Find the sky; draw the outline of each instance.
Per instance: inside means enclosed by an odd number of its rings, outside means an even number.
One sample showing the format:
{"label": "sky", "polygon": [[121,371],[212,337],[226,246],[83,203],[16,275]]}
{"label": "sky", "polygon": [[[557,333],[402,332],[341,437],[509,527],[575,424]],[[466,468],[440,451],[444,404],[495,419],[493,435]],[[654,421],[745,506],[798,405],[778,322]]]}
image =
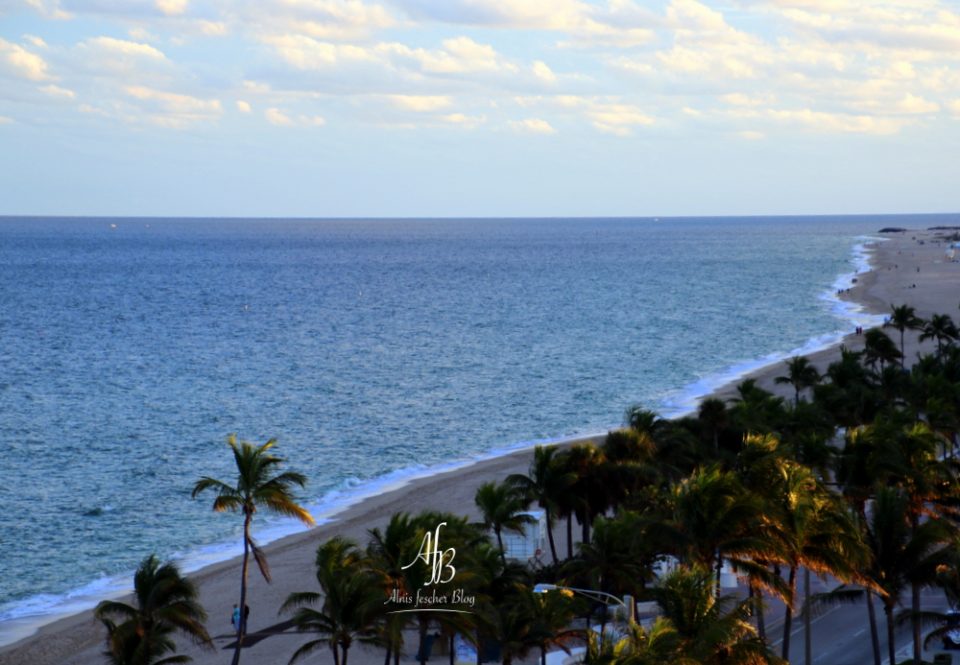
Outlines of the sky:
{"label": "sky", "polygon": [[630,216],[948,212],[960,210],[957,159],[960,154],[960,0],[250,0],[0,0],[0,215],[283,216],[313,217]]}

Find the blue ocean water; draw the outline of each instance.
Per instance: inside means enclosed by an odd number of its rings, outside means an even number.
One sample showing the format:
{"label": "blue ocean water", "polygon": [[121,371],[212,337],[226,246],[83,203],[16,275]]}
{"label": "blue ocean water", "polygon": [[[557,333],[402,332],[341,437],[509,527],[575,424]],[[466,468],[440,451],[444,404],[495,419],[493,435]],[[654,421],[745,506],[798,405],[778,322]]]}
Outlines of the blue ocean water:
{"label": "blue ocean water", "polygon": [[[14,638],[13,623],[92,605],[102,592],[126,587],[135,564],[149,552],[186,557],[191,566],[238,553],[239,520],[211,513],[208,500],[191,501],[189,493],[198,475],[232,478],[226,434],[259,443],[274,436],[291,467],[311,477],[304,499],[319,515],[396,480],[538,441],[604,430],[620,423],[625,407],[636,402],[670,415],[691,407],[699,394],[759,362],[831,342],[859,316],[830,297],[865,261],[855,246],[884,225],[929,226],[942,218],[799,218],[495,220],[312,220],[1,219],[0,229],[0,481],[0,643]],[[260,521],[262,539],[291,531],[289,523]]]}

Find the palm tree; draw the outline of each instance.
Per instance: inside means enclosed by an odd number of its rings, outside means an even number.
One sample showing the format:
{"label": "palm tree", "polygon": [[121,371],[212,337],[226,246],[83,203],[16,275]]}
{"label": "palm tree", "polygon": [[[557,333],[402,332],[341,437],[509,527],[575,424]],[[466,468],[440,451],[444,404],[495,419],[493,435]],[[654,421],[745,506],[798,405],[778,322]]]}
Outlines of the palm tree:
{"label": "palm tree", "polygon": [[478,488],[475,497],[475,502],[482,514],[484,528],[494,530],[503,563],[506,566],[505,549],[503,543],[502,534],[504,530],[523,534],[524,525],[534,522],[532,517],[520,513],[525,507],[523,498],[510,483],[497,483],[492,481],[483,484]]}
{"label": "palm tree", "polygon": [[905,356],[904,339],[905,330],[908,329],[918,330],[923,328],[924,321],[916,315],[914,308],[905,304],[898,306],[892,306],[892,314],[890,318],[890,324],[900,332],[900,345],[901,359],[900,357],[901,368],[903,368]]}
{"label": "palm tree", "polygon": [[788,370],[787,375],[775,377],[776,384],[788,384],[792,385],[795,391],[795,396],[794,405],[798,406],[800,398],[800,393],[803,389],[815,386],[820,381],[820,374],[810,362],[808,358],[800,356],[795,356],[785,362]]}
{"label": "palm tree", "polygon": [[770,433],[778,430],[784,417],[783,404],[783,399],[757,386],[755,379],[746,379],[737,386],[737,397],[733,399],[733,405],[730,411],[736,424],[745,433]]}
{"label": "palm tree", "polygon": [[[178,631],[190,637],[196,642],[212,648],[212,642],[203,624],[207,615],[197,600],[198,592],[194,584],[182,576],[176,565],[171,562],[161,564],[154,554],[141,561],[134,577],[134,606],[117,601],[103,601],[97,605],[94,614],[107,628],[107,650],[105,654],[113,665],[163,665],[188,662],[192,659],[185,655],[163,656],[176,652],[176,646],[170,635]],[[122,619],[122,623],[115,623],[114,618]]]}
{"label": "palm tree", "polygon": [[765,537],[762,521],[762,508],[758,497],[745,492],[742,484],[733,472],[724,471],[715,465],[695,472],[673,488],[674,515],[671,526],[676,533],[675,540],[682,542],[687,561],[716,572],[716,595],[720,596],[720,575],[724,558],[743,560],[756,554],[770,551],[770,542]]}
{"label": "palm tree", "polygon": [[864,339],[864,361],[873,368],[878,361],[880,365],[880,370],[882,373],[887,363],[891,364],[899,360],[902,368],[903,353],[897,349],[895,343],[883,332],[879,329],[873,328],[865,332]]}
{"label": "palm tree", "polygon": [[784,460],[779,466],[777,477],[779,490],[773,506],[775,530],[784,547],[786,563],[789,567],[788,583],[791,601],[785,615],[781,657],[789,659],[793,610],[797,571],[801,566],[804,570],[804,593],[803,616],[805,632],[805,663],[812,664],[810,601],[810,573],[831,574],[842,580],[860,579],[859,569],[866,562],[867,554],[859,538],[854,523],[834,495],[827,492],[807,467]]}
{"label": "palm tree", "polygon": [[607,461],[602,450],[591,444],[573,444],[559,456],[563,469],[574,474],[576,479],[566,496],[562,505],[563,511],[567,518],[567,532],[568,558],[573,556],[572,520],[575,515],[581,526],[581,542],[589,542],[591,525],[594,518],[606,510],[608,503],[610,487],[606,481],[605,472],[608,468]]}
{"label": "palm tree", "polygon": [[706,398],[700,404],[698,408],[698,419],[709,433],[715,456],[719,451],[719,443],[720,433],[728,424],[728,416],[725,404],[723,400],[716,398]]}
{"label": "palm tree", "polygon": [[527,475],[513,474],[507,477],[506,482],[512,485],[530,501],[537,501],[538,505],[546,512],[547,534],[553,562],[557,564],[558,558],[552,528],[559,513],[563,494],[569,491],[576,480],[575,474],[563,469],[558,461],[556,447],[536,446],[533,459]]}
{"label": "palm tree", "polygon": [[[678,569],[663,578],[660,585],[653,589],[653,595],[661,609],[663,617],[673,625],[681,642],[680,653],[700,665],[771,663],[781,663],[757,637],[749,618],[752,603],[748,600],[739,601],[731,596],[715,597],[711,590],[712,575],[710,570],[697,567]],[[679,659],[669,662],[685,662]]]}
{"label": "palm tree", "polygon": [[[874,584],[883,592],[883,600],[886,617],[889,663],[896,663],[894,610],[903,592],[912,585],[925,580],[931,583],[936,580],[938,565],[945,562],[947,554],[942,545],[949,536],[944,523],[936,519],[925,522],[913,528],[910,523],[909,497],[899,489],[881,486],[877,491],[866,526],[865,540],[872,553],[872,562],[867,571]],[[916,651],[919,645],[915,645],[914,662],[921,662]]]}
{"label": "palm tree", "polygon": [[290,594],[280,609],[280,613],[295,609],[293,620],[299,631],[319,633],[320,637],[304,644],[295,651],[289,662],[293,663],[325,645],[332,651],[335,665],[347,665],[348,653],[353,641],[375,642],[377,633],[374,623],[384,605],[384,597],[376,576],[367,566],[364,557],[352,542],[338,536],[319,546],[316,557],[316,578],[323,592],[321,610],[308,607],[320,602],[321,594],[314,592],[297,592]]}
{"label": "palm tree", "polygon": [[[269,582],[271,578],[265,555],[257,546],[251,535],[250,526],[258,507],[286,516],[295,518],[310,526],[314,525],[314,520],[307,510],[297,504],[292,494],[292,486],[304,487],[307,479],[302,474],[289,471],[271,475],[285,460],[269,453],[276,443],[276,439],[271,439],[259,447],[247,442],[237,443],[236,436],[232,434],[228,438],[228,444],[232,451],[238,474],[235,486],[205,475],[196,483],[191,494],[194,498],[208,489],[217,493],[212,506],[215,512],[242,512],[244,517],[243,538],[244,551],[242,560],[240,598],[239,606],[242,613],[247,605],[247,583],[249,556],[252,552],[263,577]],[[245,620],[240,620],[232,665],[239,663],[245,629]]]}
{"label": "palm tree", "polygon": [[574,615],[574,604],[569,596],[562,592],[551,592],[547,593],[528,593],[523,595],[524,601],[530,605],[529,614],[531,619],[533,640],[537,640],[541,655],[540,659],[541,665],[546,665],[546,653],[552,647],[558,647],[568,654],[570,653],[570,643],[584,640],[584,631],[569,627]]}
{"label": "palm tree", "polygon": [[935,339],[937,344],[937,357],[942,356],[943,348],[943,344],[960,339],[960,333],[949,315],[945,314],[934,314],[929,321],[927,321],[919,338],[921,342],[927,339]]}

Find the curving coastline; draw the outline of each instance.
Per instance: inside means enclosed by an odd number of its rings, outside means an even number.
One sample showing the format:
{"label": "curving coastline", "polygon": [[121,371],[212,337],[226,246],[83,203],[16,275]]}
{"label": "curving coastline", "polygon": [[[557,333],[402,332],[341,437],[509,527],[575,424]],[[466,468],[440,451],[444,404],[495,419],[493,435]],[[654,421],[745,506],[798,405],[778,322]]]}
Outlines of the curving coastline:
{"label": "curving coastline", "polygon": [[[325,524],[308,532],[284,537],[268,547],[278,583],[269,587],[258,581],[252,585],[256,602],[252,627],[276,622],[275,608],[296,584],[296,570],[309,569],[316,543],[336,533],[363,541],[366,529],[384,522],[396,509],[413,511],[437,505],[473,515],[473,491],[483,480],[526,469],[529,453],[525,450],[483,460],[462,462],[438,473],[432,469],[424,469],[425,477],[398,480],[400,487],[388,482],[378,488],[381,493],[344,508]],[[934,312],[954,312],[958,304],[949,300],[958,292],[960,265],[936,261],[943,249],[931,243],[919,246],[913,237],[930,238],[932,233],[905,234],[873,247],[873,271],[862,273],[846,298],[848,302],[861,304],[869,312],[881,316],[893,304],[910,303],[924,316]],[[37,635],[0,650],[0,663],[101,663],[101,630],[86,611],[44,626]],[[203,602],[210,614],[211,633],[217,633],[235,599],[237,562],[233,560],[207,566],[193,575],[201,584]],[[768,389],[783,389],[772,382],[781,371],[779,358],[746,374]],[[860,339],[850,334],[830,347],[812,354],[815,363],[823,367],[839,354],[839,343],[855,349]],[[262,663],[285,663],[289,649],[267,645],[265,650],[252,649],[250,659]],[[197,663],[217,661],[209,653],[187,650]],[[733,390],[733,383],[714,389],[711,393],[727,397]],[[916,346],[908,347],[908,356],[912,356]],[[923,269],[918,273],[913,272],[914,265]],[[736,376],[734,384],[744,377]]]}

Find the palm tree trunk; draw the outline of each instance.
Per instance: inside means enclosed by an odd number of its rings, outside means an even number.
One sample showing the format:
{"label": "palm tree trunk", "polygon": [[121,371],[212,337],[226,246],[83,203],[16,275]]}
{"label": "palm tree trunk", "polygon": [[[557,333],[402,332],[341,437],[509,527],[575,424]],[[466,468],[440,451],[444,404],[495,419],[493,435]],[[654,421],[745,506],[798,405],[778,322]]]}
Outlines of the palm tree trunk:
{"label": "palm tree trunk", "polygon": [[476,665],[482,665],[482,638],[479,628],[476,632]]}
{"label": "palm tree trunk", "polygon": [[797,566],[791,565],[788,580],[788,584],[790,591],[790,601],[786,606],[784,621],[784,630],[782,644],[782,658],[789,661],[790,643],[793,614],[793,596],[795,595]]}
{"label": "palm tree trunk", "polygon": [[719,600],[721,593],[721,578],[722,574],[723,558],[718,550],[715,567],[716,571],[715,590],[715,597]]}
{"label": "palm tree trunk", "polygon": [[455,649],[455,634],[451,633],[449,640],[449,665],[455,665],[456,656]]}
{"label": "palm tree trunk", "polygon": [[495,527],[495,532],[497,539],[499,549],[503,566],[506,567],[505,551],[502,539],[501,529],[499,527]]}
{"label": "palm tree trunk", "polygon": [[588,544],[590,541],[590,520],[586,510],[583,517],[583,521],[581,525],[581,542],[584,544]]}
{"label": "palm tree trunk", "polygon": [[803,611],[804,629],[805,665],[812,665],[811,621],[810,606],[810,570],[804,567],[804,602]]}
{"label": "palm tree trunk", "polygon": [[893,613],[893,606],[885,603],[885,611],[887,627],[888,651],[890,665],[896,665],[895,655],[896,651],[895,646],[895,633]]}
{"label": "palm tree trunk", "polygon": [[390,665],[391,655],[391,644],[388,642],[386,649],[386,654],[384,662],[384,665]]}
{"label": "palm tree trunk", "polygon": [[874,665],[881,665],[881,655],[875,609],[873,602],[873,594],[869,589],[866,592],[868,615],[874,659]]}
{"label": "palm tree trunk", "polygon": [[335,642],[331,643],[330,647],[333,653],[334,661],[334,665],[340,665],[340,660],[338,647]]}
{"label": "palm tree trunk", "polygon": [[920,663],[922,652],[921,629],[919,615],[921,603],[920,594],[920,588],[918,584],[912,583],[912,611],[913,655],[914,663]]}
{"label": "palm tree trunk", "polygon": [[[904,368],[905,356],[905,352],[904,339],[905,329],[900,330],[900,336],[901,340],[900,341],[901,353],[900,364],[902,369]],[[892,660],[891,661],[891,665],[896,665]]]}
{"label": "palm tree trunk", "polygon": [[572,511],[567,517],[566,532],[567,530],[567,558],[572,560],[573,556],[573,530],[572,526],[573,516]]}
{"label": "palm tree trunk", "polygon": [[756,584],[750,581],[750,590],[753,596],[754,610],[756,617],[758,638],[766,645],[766,634],[764,612],[762,591],[758,588]]}
{"label": "palm tree trunk", "polygon": [[419,625],[420,648],[419,649],[418,658],[420,665],[424,665],[427,661],[426,647],[427,627],[428,622],[421,619]]}
{"label": "palm tree trunk", "polygon": [[347,665],[347,663],[348,651],[349,647],[345,645],[342,645],[342,652],[341,665]]}
{"label": "palm tree trunk", "polygon": [[545,509],[546,514],[547,534],[553,562],[555,565],[558,561],[558,558],[552,530],[553,522],[553,516],[548,506]]}
{"label": "palm tree trunk", "polygon": [[542,644],[540,648],[541,652],[541,660],[540,658],[541,665],[546,665],[546,649]]}
{"label": "palm tree trunk", "polygon": [[247,581],[249,561],[250,528],[250,524],[252,520],[252,514],[245,509],[244,534],[244,549],[242,562],[240,604],[240,616],[239,625],[237,631],[237,639],[231,665],[239,665],[242,644],[245,636],[246,628],[246,607]]}

